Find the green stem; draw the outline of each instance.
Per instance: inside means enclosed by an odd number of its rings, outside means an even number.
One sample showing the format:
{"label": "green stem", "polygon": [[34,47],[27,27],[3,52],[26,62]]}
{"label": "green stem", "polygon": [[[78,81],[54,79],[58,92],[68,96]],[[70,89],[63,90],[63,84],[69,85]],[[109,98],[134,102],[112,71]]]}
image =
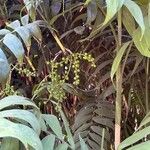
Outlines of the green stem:
{"label": "green stem", "polygon": [[148,95],[149,91],[149,88],[148,90],[149,87],[148,88],[149,75],[149,58],[147,58],[146,65],[146,77],[145,90],[145,97],[146,111],[146,115],[149,111],[149,93]]}
{"label": "green stem", "polygon": [[[115,116],[115,150],[117,150],[118,146],[119,145],[121,140],[120,141],[121,135],[121,116],[122,100],[122,69],[120,64],[116,73],[116,101]],[[122,43],[122,38],[121,40],[122,34],[122,19],[121,14],[122,16],[121,9],[118,13],[118,43],[117,45],[118,49],[117,53],[118,52],[120,48]]]}

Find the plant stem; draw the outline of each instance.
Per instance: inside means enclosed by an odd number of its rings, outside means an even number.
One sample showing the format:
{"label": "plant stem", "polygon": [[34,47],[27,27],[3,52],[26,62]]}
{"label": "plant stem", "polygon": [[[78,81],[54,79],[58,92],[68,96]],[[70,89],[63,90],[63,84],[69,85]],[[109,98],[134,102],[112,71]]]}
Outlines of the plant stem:
{"label": "plant stem", "polygon": [[[121,135],[121,115],[122,99],[122,71],[121,64],[120,64],[116,73],[116,101],[115,116],[115,150],[117,150],[118,144],[119,146],[121,139],[120,141]],[[121,38],[122,36],[122,21],[121,14],[122,16],[121,9],[118,13],[118,44],[117,42],[118,51],[116,53],[118,52],[121,46],[122,42]]]}
{"label": "plant stem", "polygon": [[54,30],[52,30],[51,26],[43,15],[40,11],[41,10],[37,9],[38,12],[42,18],[47,24],[48,28],[53,36],[58,45],[64,54],[66,53],[66,50],[59,38]]}
{"label": "plant stem", "polygon": [[146,77],[145,90],[145,99],[146,111],[146,115],[149,111],[149,93],[148,95],[149,91],[148,87],[149,75],[149,58],[147,58],[146,61]]}

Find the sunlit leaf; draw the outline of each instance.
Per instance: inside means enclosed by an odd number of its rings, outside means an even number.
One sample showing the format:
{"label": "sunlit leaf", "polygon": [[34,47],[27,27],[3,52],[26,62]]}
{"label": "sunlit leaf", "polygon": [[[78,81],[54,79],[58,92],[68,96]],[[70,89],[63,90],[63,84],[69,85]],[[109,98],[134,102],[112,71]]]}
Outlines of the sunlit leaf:
{"label": "sunlit leaf", "polygon": [[[123,18],[123,23],[129,34],[132,35],[133,33],[136,29],[135,21],[133,17],[129,11],[126,7],[123,7],[123,12],[122,10],[123,15],[122,20]],[[127,16],[129,17],[126,17]]]}
{"label": "sunlit leaf", "polygon": [[134,146],[132,146],[129,148],[127,149],[130,150],[149,150],[150,145],[150,141],[146,141],[146,142],[141,143]]}
{"label": "sunlit leaf", "polygon": [[15,56],[18,60],[20,62],[24,61],[23,60],[24,53],[24,49],[22,44],[20,40],[14,35],[10,33],[9,33],[4,37],[3,42],[10,50]]}
{"label": "sunlit leaf", "polygon": [[117,12],[119,9],[120,11],[120,9],[124,3],[126,1],[124,0],[106,0],[107,8],[107,12],[105,20],[103,24],[104,25],[110,21],[114,16]]}
{"label": "sunlit leaf", "polygon": [[142,12],[140,8],[134,1],[130,0],[125,0],[124,3],[124,4],[128,9],[136,21],[139,25],[142,31],[141,34],[142,32],[141,37],[143,36],[145,31],[144,18]]}
{"label": "sunlit leaf", "polygon": [[21,120],[23,120],[30,124],[33,129],[39,134],[40,134],[41,130],[40,125],[37,119],[34,114],[29,111],[25,110],[15,109],[10,110],[0,111],[0,117],[6,118],[10,117],[8,118],[12,118],[16,119],[14,118]]}
{"label": "sunlit leaf", "polygon": [[40,109],[33,103],[35,102],[30,101],[26,98],[21,96],[17,96],[13,95],[14,96],[9,96],[4,98],[0,100],[0,110],[5,109],[3,108],[9,107],[15,105],[17,105],[30,106],[38,110]]}
{"label": "sunlit leaf", "polygon": [[44,150],[54,150],[55,139],[55,135],[51,134],[42,139],[43,149]]}
{"label": "sunlit leaf", "polygon": [[142,55],[148,57],[150,57],[150,49],[149,51],[150,47],[150,28],[148,20],[147,16],[145,19],[145,26],[146,28],[143,36],[141,40],[141,31],[139,27],[133,34],[133,37],[134,43],[137,48]]}
{"label": "sunlit leaf", "polygon": [[25,44],[27,49],[29,50],[31,46],[31,35],[29,29],[26,28],[22,26],[20,27],[19,27],[15,30],[20,36]]}
{"label": "sunlit leaf", "polygon": [[59,139],[63,139],[62,129],[58,120],[56,116],[52,115],[48,115],[44,114],[42,116],[43,118],[52,130],[57,136]]}
{"label": "sunlit leaf", "polygon": [[18,139],[23,143],[26,148],[28,148],[28,144],[29,145],[36,149],[37,150],[43,150],[42,144],[38,136],[31,128],[21,124],[14,123],[6,119],[2,118],[0,120],[0,137],[2,138],[9,137],[13,137]]}
{"label": "sunlit leaf", "polygon": [[137,132],[136,132],[126,139],[119,145],[118,150],[122,150],[122,149],[135,143],[145,137],[149,134],[150,134],[150,125],[149,127],[145,127],[145,128]]}
{"label": "sunlit leaf", "polygon": [[9,74],[10,70],[10,65],[9,65],[6,57],[4,53],[0,47],[0,83],[1,83],[6,80]]}
{"label": "sunlit leaf", "polygon": [[29,22],[29,15],[28,14],[26,15],[22,17],[21,18],[21,22],[23,26],[24,24],[24,26],[28,24]]}
{"label": "sunlit leaf", "polygon": [[16,20],[14,21],[9,24],[7,24],[7,26],[13,29],[15,29],[19,27],[20,27],[20,21],[18,20]]}
{"label": "sunlit leaf", "polygon": [[1,29],[0,31],[0,35],[5,35],[9,33],[10,33],[10,31],[6,29]]}
{"label": "sunlit leaf", "polygon": [[149,27],[150,25],[150,3],[149,1],[148,10],[148,17]]}

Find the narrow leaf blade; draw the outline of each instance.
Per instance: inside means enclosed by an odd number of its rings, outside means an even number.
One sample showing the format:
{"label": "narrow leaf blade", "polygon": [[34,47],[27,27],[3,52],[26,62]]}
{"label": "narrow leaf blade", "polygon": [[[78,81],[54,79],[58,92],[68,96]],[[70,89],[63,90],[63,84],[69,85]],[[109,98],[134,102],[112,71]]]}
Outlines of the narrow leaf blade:
{"label": "narrow leaf blade", "polygon": [[127,42],[124,44],[123,45],[120,49],[118,53],[117,54],[117,55],[114,60],[112,65],[111,72],[111,79],[113,82],[113,78],[118,68],[124,53],[128,46],[129,46],[130,42],[131,41]]}

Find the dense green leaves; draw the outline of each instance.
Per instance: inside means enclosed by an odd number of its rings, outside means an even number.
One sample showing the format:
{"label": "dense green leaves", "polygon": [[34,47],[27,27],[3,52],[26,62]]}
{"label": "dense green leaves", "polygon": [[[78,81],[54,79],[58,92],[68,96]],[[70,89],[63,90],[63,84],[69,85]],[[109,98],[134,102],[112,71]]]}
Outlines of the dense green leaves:
{"label": "dense green leaves", "polygon": [[[25,52],[25,49],[29,50],[27,51],[29,52],[31,45],[31,37],[33,37],[38,41],[36,42],[41,42],[42,40],[41,30],[40,29],[38,25],[38,22],[28,23],[29,21],[29,17],[30,16],[26,15],[21,18],[21,22],[18,20],[16,20],[7,25],[8,29],[2,29],[0,30],[0,34],[2,38],[0,42],[3,43],[4,47],[3,49],[5,52],[5,49],[9,49],[11,53],[10,52],[10,56],[12,53],[17,59],[20,64],[21,62],[22,64]],[[5,82],[6,79],[10,70],[10,68],[6,57],[2,50],[0,48],[0,54],[1,62],[0,60],[1,65],[0,66],[1,66],[0,71],[1,69],[0,78],[0,83]],[[24,46],[22,42],[22,40],[24,42]],[[21,26],[21,24],[22,23],[23,26]],[[10,31],[12,30],[13,28],[13,31]],[[11,30],[10,29],[11,27]]]}
{"label": "dense green leaves", "polygon": [[[51,91],[49,83],[54,79],[49,74],[49,70],[52,71],[51,67],[48,65],[51,60],[59,61],[58,56],[63,57],[63,54],[60,55],[58,45],[63,45],[67,52],[65,56],[68,56],[76,50],[89,52],[96,57],[95,61],[97,66],[95,70],[81,63],[81,70],[79,70],[81,77],[81,83],[80,87],[85,90],[82,90],[71,85],[73,79],[64,79],[72,86],[64,88],[67,93],[69,90],[69,95],[75,95],[80,99],[84,99],[83,103],[87,104],[89,100],[93,101],[84,107],[80,111],[75,107],[78,101],[71,97],[71,101],[65,101],[65,105],[63,105],[66,114],[65,115],[61,109],[62,100],[57,106],[61,106],[56,110],[59,118],[53,115],[41,114],[38,107],[31,101],[26,98],[18,96],[13,96],[5,98],[0,101],[0,129],[0,134],[2,138],[1,149],[24,149],[17,146],[22,142],[29,150],[37,149],[46,150],[50,149],[63,150],[79,148],[85,150],[89,148],[96,150],[103,149],[107,149],[112,142],[110,135],[114,128],[114,110],[109,107],[111,104],[100,103],[98,102],[107,100],[115,104],[115,91],[110,78],[110,69],[112,81],[119,66],[123,64],[121,75],[123,80],[123,97],[127,103],[122,111],[123,119],[126,114],[126,121],[122,120],[123,125],[130,120],[130,115],[131,111],[138,114],[131,115],[133,122],[133,128],[127,135],[134,132],[134,128],[139,122],[138,117],[144,113],[145,102],[142,101],[145,98],[145,91],[149,89],[149,76],[147,72],[146,88],[145,81],[145,56],[150,58],[150,40],[149,31],[150,25],[150,10],[147,10],[148,1],[136,0],[100,0],[86,0],[85,3],[79,3],[79,1],[57,1],[23,0],[25,5],[20,12],[20,14],[28,14],[19,19],[22,21],[16,20],[9,24],[6,23],[6,29],[0,30],[0,35],[1,39],[0,44],[0,82],[3,82],[9,74],[10,70],[9,64],[13,63],[13,70],[10,71],[14,75],[14,69],[20,76],[20,65],[15,65],[15,60],[11,54],[17,58],[19,62],[24,61],[22,68],[35,70],[35,78],[30,78],[21,73],[21,79],[16,80],[25,79],[25,83],[32,88],[38,83],[42,86],[31,93],[33,97],[46,114],[46,110],[55,114],[53,110],[56,101],[51,105],[50,100],[56,98],[55,95],[50,99]],[[140,149],[147,149],[149,142],[140,143],[149,131],[148,125],[150,120],[148,115],[141,123],[137,131],[128,139],[123,142],[119,148]],[[66,61],[64,68],[61,70],[60,79],[69,69],[71,72],[68,76],[72,78],[72,69]],[[134,87],[138,91],[140,86],[143,92],[139,93],[141,97],[141,106],[137,99],[134,95]],[[77,115],[72,130],[70,128],[69,121],[70,117],[66,117],[75,115],[77,110]],[[136,102],[135,107],[127,100],[128,95],[133,99],[132,103]],[[83,38],[88,39],[93,38],[88,42],[78,42]],[[23,92],[29,96],[24,87],[19,87]],[[15,84],[16,77],[12,76],[11,83]],[[37,18],[41,18],[45,21],[37,21],[31,22]],[[131,97],[126,87],[131,87]],[[38,12],[36,15],[36,9],[42,1],[42,4],[38,8]],[[116,45],[123,45],[117,50]],[[9,21],[14,19],[8,15]],[[35,42],[32,47],[31,38]],[[52,86],[55,91],[60,89]],[[132,37],[135,45],[131,44]],[[124,138],[124,129],[121,134]],[[139,81],[144,84],[139,86]],[[85,85],[82,79],[86,79]],[[121,15],[117,16],[118,10]],[[49,111],[47,104],[51,107]],[[145,18],[145,23],[143,20],[143,15]],[[42,25],[42,30],[38,27]],[[127,50],[128,46],[132,49]],[[15,85],[14,89],[19,88]],[[47,12],[47,6],[50,11]],[[124,25],[120,26],[122,21]],[[52,40],[54,36],[56,41]],[[28,53],[24,52],[28,49]],[[74,110],[70,109],[70,105]],[[43,82],[40,81],[43,77]],[[68,112],[68,105],[70,110]],[[26,63],[28,60],[28,66]],[[138,75],[139,70],[141,71]]]}

